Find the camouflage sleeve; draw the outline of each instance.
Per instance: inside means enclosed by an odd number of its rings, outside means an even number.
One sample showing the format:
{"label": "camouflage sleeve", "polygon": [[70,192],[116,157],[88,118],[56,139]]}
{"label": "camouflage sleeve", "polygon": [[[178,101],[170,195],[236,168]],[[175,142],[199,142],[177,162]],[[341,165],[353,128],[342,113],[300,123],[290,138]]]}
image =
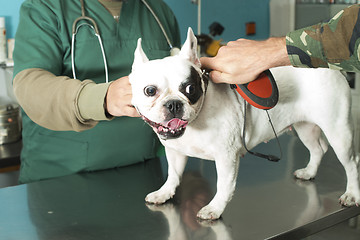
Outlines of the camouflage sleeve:
{"label": "camouflage sleeve", "polygon": [[286,42],[288,54],[292,65],[298,67],[319,68],[317,67],[349,71],[360,71],[360,64],[359,57],[360,51],[359,47],[360,39],[360,22],[359,13],[360,5],[353,5],[337,13],[330,21],[303,28],[292,32],[288,33],[286,37]]}

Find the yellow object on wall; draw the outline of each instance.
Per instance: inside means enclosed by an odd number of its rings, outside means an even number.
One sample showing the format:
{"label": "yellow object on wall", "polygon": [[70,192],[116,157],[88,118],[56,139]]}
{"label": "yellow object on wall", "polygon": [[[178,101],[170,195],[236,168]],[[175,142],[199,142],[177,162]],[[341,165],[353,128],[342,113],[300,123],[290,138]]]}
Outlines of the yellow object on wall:
{"label": "yellow object on wall", "polygon": [[217,53],[220,47],[222,46],[221,43],[222,40],[215,40],[211,42],[206,50],[206,54],[212,57],[217,55]]}

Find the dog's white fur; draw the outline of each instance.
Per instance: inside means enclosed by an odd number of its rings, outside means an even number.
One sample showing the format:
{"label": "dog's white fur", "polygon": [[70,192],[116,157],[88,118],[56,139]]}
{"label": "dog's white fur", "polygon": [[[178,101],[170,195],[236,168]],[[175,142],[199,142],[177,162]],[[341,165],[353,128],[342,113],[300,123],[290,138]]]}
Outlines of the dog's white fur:
{"label": "dog's white fur", "polygon": [[[181,137],[167,140],[160,139],[165,148],[168,164],[168,177],[165,183],[158,191],[148,194],[146,201],[150,203],[162,204],[173,196],[182,176],[188,156],[211,160],[215,160],[218,177],[216,194],[210,203],[199,211],[198,217],[202,219],[216,219],[220,217],[234,192],[240,157],[247,152],[242,144],[242,135],[244,100],[226,84],[214,84],[210,80],[205,94],[195,105],[191,105],[184,95],[178,91],[180,85],[189,75],[189,69],[191,65],[201,74],[199,59],[196,54],[197,44],[193,32],[189,29],[187,39],[179,55],[158,60],[149,61],[142,49],[140,40],[137,48],[132,72],[129,77],[133,90],[133,105],[147,118],[155,122],[164,122],[164,103],[169,99],[176,99],[184,103],[184,119],[188,120],[189,124]],[[304,69],[289,67],[271,69],[279,89],[279,102],[269,113],[275,128],[278,134],[284,133],[292,125],[295,129],[299,137],[310,152],[310,161],[306,167],[298,170],[294,173],[297,178],[308,180],[315,177],[321,160],[328,147],[328,143],[332,146],[338,158],[346,170],[347,182],[346,192],[340,197],[341,204],[348,205],[360,204],[360,196],[357,165],[358,161],[353,149],[353,132],[350,109],[351,105],[350,89],[343,75],[337,71],[326,69]],[[246,129],[246,146],[250,149],[262,142],[272,139],[274,134],[268,122],[266,113],[262,110],[249,106],[247,110]],[[143,88],[149,84],[155,84],[158,88],[158,96],[150,98],[144,95]]]}

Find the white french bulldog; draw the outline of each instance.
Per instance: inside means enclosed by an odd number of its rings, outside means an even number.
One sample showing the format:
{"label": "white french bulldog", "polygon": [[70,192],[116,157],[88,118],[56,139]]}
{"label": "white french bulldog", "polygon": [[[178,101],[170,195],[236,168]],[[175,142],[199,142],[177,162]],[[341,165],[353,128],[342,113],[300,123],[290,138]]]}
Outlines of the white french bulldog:
{"label": "white french bulldog", "polygon": [[[238,93],[226,84],[214,84],[203,75],[200,62],[197,56],[197,40],[189,27],[186,41],[178,55],[150,61],[142,50],[141,39],[139,39],[131,74],[129,75],[133,96],[132,103],[144,119],[157,134],[165,148],[168,165],[168,177],[164,185],[159,190],[146,195],[146,202],[160,204],[172,198],[179,183],[189,156],[215,161],[218,177],[216,194],[209,204],[201,209],[197,216],[202,219],[218,219],[234,193],[240,157],[247,153],[242,143],[242,134],[244,101]],[[277,134],[284,133],[292,124],[300,138],[310,152],[310,161],[306,167],[298,170],[294,173],[297,178],[308,180],[315,177],[322,157],[327,150],[329,142],[346,171],[347,181],[346,191],[340,198],[341,203],[348,206],[360,204],[360,195],[358,177],[358,160],[353,149],[353,133],[350,112],[351,100],[349,87],[343,75],[337,71],[326,69],[304,69],[289,67],[271,69],[279,89],[279,102],[274,108],[268,111],[274,124]],[[246,146],[250,149],[262,142],[272,139],[274,135],[264,111],[248,106],[245,138]]]}

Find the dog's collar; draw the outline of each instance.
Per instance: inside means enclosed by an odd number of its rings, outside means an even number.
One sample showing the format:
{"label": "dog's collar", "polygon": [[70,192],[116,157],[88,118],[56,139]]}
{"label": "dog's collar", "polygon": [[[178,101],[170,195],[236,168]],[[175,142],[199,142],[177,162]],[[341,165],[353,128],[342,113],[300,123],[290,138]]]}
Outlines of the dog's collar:
{"label": "dog's collar", "polygon": [[210,80],[211,82],[210,75],[210,69],[202,69],[201,72],[201,76],[204,81],[205,88],[205,92],[206,92],[209,82]]}

